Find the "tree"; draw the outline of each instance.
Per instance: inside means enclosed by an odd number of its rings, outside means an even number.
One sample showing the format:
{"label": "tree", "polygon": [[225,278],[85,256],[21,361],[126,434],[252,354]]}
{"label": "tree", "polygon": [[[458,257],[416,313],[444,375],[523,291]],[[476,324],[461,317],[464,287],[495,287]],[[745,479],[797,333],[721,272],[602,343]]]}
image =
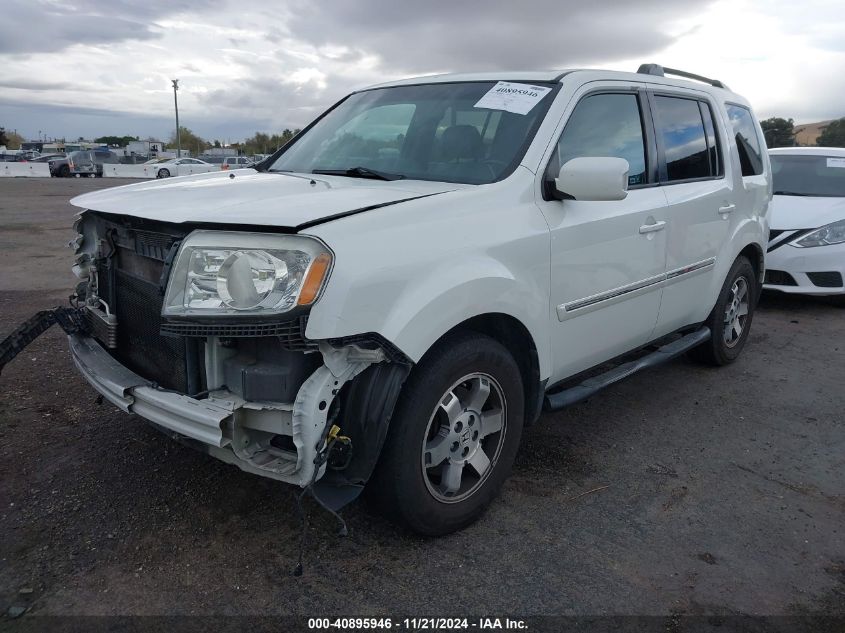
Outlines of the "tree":
{"label": "tree", "polygon": [[816,142],[818,146],[827,147],[845,147],[845,117],[835,120],[833,120],[824,127]]}
{"label": "tree", "polygon": [[126,147],[130,141],[139,141],[138,136],[103,136],[95,139],[95,142],[111,146]]}
{"label": "tree", "polygon": [[0,126],[0,146],[4,146],[10,150],[16,150],[21,148],[21,144],[25,141],[24,137],[12,131],[7,130]]}
{"label": "tree", "polygon": [[[194,133],[188,127],[180,126],[181,147],[183,151],[194,152],[196,156],[200,154],[211,145],[207,141]],[[176,148],[178,141],[175,129],[171,134],[169,144],[170,148]]]}
{"label": "tree", "polygon": [[792,118],[786,119],[777,117],[773,117],[760,122],[761,127],[764,133],[766,143],[768,148],[785,147],[790,147],[795,145],[795,138],[794,122]]}
{"label": "tree", "polygon": [[256,132],[254,136],[245,140],[241,145],[245,154],[249,155],[258,154],[268,154],[287,144],[300,130],[294,130],[286,129],[280,134],[275,134],[269,135],[265,133]]}

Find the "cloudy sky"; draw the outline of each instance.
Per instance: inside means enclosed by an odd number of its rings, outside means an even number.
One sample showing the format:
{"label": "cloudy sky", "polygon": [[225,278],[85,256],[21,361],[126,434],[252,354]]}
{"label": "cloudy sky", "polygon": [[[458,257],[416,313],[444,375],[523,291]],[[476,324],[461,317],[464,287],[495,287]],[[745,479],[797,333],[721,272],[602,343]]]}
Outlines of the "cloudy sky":
{"label": "cloudy sky", "polygon": [[718,78],[751,100],[761,118],[777,115],[807,122],[845,116],[845,3],[841,0],[723,0],[690,2],[685,0],[431,0],[413,3],[390,0],[292,0],[285,2],[247,2],[240,0],[4,0],[0,24],[0,125],[34,139],[41,134],[71,138],[109,134],[166,137],[174,129],[171,78],[179,78],[181,122],[206,138],[235,141],[258,131],[273,131],[302,126],[351,89],[399,77],[452,71],[592,67],[634,70],[642,62],[655,62]]}

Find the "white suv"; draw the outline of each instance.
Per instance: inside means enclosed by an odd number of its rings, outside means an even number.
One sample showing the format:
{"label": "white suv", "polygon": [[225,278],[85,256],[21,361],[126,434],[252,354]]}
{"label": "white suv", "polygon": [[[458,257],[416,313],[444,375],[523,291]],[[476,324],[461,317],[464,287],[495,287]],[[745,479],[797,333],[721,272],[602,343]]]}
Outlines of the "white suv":
{"label": "white suv", "polygon": [[[637,74],[591,70],[447,75],[394,82],[358,91],[341,100],[255,170],[197,175],[170,182],[147,182],[85,194],[71,201],[84,210],[77,224],[77,295],[88,324],[68,338],[75,363],[94,388],[122,410],[142,416],[173,437],[249,472],[305,487],[335,510],[367,487],[385,510],[422,534],[445,534],[473,522],[493,499],[510,471],[523,429],[542,412],[563,407],[635,371],[682,353],[719,366],[736,359],[746,342],[764,270],[771,172],[760,129],[746,101],[716,81],[684,74],[695,81],[668,79],[660,66],[646,65]],[[626,362],[608,370],[586,372],[624,355]]]}

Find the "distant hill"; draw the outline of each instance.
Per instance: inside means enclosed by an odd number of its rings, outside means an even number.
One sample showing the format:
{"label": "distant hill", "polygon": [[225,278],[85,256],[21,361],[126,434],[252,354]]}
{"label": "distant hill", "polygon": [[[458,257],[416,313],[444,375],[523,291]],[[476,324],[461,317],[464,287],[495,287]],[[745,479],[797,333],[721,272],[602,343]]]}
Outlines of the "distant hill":
{"label": "distant hill", "polygon": [[829,124],[832,120],[830,120],[813,123],[799,124],[794,125],[796,143],[800,146],[815,146],[818,138],[825,126]]}

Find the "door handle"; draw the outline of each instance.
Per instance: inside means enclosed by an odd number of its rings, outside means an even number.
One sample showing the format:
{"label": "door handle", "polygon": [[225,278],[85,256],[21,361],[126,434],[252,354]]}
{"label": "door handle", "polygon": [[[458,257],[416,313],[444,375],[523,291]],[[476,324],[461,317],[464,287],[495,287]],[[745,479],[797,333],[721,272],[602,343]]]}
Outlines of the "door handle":
{"label": "door handle", "polygon": [[721,206],[718,211],[720,215],[721,214],[724,215],[728,214],[732,212],[736,209],[736,205],[732,203],[725,206]]}
{"label": "door handle", "polygon": [[654,223],[650,224],[643,225],[639,227],[639,234],[645,234],[663,230],[665,228],[666,222],[664,221],[659,221]]}

